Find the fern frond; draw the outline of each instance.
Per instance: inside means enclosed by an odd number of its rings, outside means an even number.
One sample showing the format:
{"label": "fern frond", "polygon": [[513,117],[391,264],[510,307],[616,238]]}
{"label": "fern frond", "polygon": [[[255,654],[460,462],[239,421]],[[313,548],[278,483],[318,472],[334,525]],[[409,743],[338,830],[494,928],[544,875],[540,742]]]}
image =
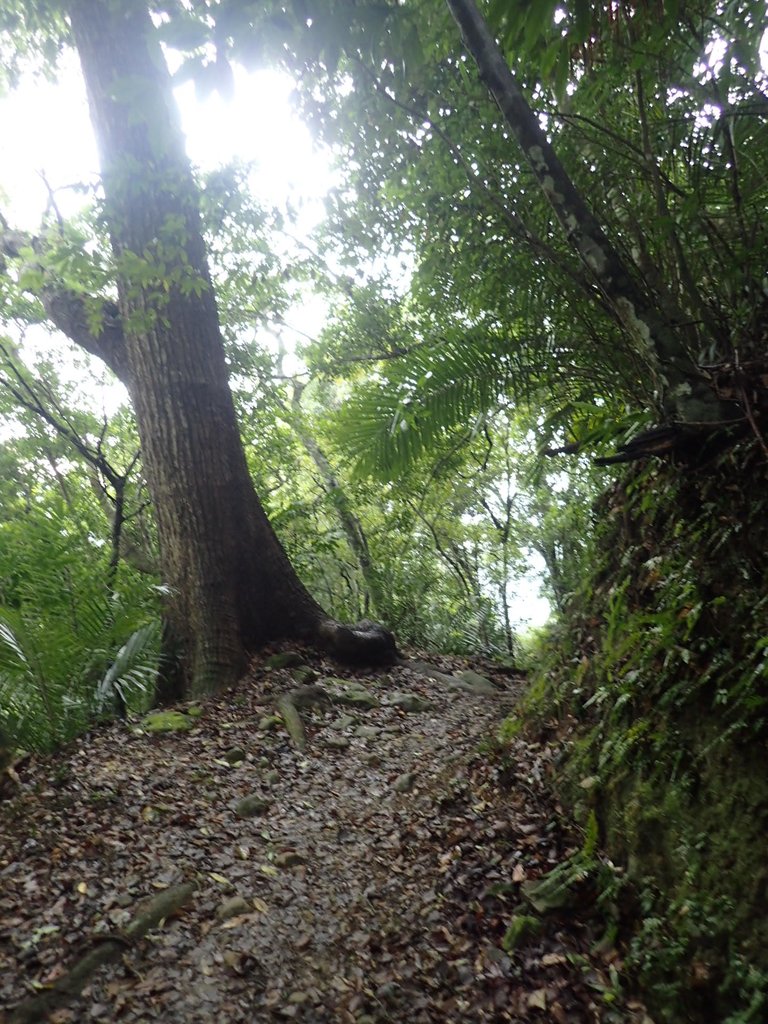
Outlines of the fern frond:
{"label": "fern frond", "polygon": [[434,449],[463,430],[469,438],[481,426],[487,413],[497,407],[502,397],[510,394],[524,400],[540,366],[540,359],[531,359],[530,347],[486,331],[469,329],[415,350],[408,359],[358,388],[338,418],[336,430],[340,445],[356,464],[356,473],[384,480],[391,479],[415,465],[425,451]]}
{"label": "fern frond", "polygon": [[159,642],[160,638],[160,623],[152,622],[137,629],[118,650],[111,664],[97,686],[95,692],[97,709],[102,712],[117,696],[126,705],[132,692],[146,693],[151,691],[156,680],[160,658]]}
{"label": "fern frond", "polygon": [[14,609],[3,608],[0,620],[0,711],[7,722],[16,722],[15,728],[8,730],[12,738],[16,736],[19,722],[27,720],[36,724],[33,728],[34,733],[52,738],[57,736],[60,723],[57,715],[55,694],[44,669],[43,659],[32,628],[21,613]]}

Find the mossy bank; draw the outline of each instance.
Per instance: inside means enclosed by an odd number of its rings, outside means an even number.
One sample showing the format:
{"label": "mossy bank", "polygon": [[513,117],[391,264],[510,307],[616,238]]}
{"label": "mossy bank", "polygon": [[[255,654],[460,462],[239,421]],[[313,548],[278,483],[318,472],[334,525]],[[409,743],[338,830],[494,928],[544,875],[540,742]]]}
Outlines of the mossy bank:
{"label": "mossy bank", "polygon": [[768,581],[768,468],[758,446],[747,446],[696,470],[658,464],[626,471],[596,504],[581,588],[571,595],[563,617],[546,638],[524,712],[528,723],[559,730],[567,750],[559,786],[583,823],[594,810],[605,850],[623,872],[632,901],[628,962],[651,1001],[655,1017],[660,1021],[742,1024],[768,1020]]}

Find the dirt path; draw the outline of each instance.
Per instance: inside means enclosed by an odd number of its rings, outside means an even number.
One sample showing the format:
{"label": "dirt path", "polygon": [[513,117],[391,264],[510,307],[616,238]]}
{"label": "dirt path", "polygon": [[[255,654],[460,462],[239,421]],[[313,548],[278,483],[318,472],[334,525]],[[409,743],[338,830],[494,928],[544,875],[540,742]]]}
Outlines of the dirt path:
{"label": "dirt path", "polygon": [[85,738],[55,761],[30,764],[22,774],[23,794],[0,808],[0,1004],[10,1008],[58,978],[102,936],[121,930],[142,900],[184,880],[195,883],[194,897],[174,916],[93,976],[80,998],[47,1018],[60,1023],[85,1021],[244,1022],[295,1020],[315,1024],[404,1024],[497,1021],[648,1021],[639,1005],[616,1002],[616,951],[593,954],[589,924],[577,919],[548,918],[522,947],[505,951],[502,941],[525,881],[545,873],[575,850],[543,785],[551,750],[518,741],[503,761],[478,751],[516,700],[516,682],[500,676],[495,693],[472,692],[405,665],[378,677],[328,681],[338,670],[316,663],[317,681],[332,700],[303,709],[309,746],[299,753],[273,715],[276,695],[297,686],[288,669],[255,672],[256,682],[206,704],[190,731],[152,735],[118,723]]}

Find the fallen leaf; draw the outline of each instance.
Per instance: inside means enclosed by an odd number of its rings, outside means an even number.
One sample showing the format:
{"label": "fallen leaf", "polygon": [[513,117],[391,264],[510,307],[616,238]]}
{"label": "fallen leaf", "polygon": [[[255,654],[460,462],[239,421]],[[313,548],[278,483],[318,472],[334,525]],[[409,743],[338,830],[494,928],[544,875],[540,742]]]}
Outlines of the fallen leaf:
{"label": "fallen leaf", "polygon": [[214,881],[225,887],[230,887],[232,883],[224,876],[215,872],[209,872],[209,877]]}
{"label": "fallen leaf", "polygon": [[542,988],[536,990],[530,994],[527,999],[527,1006],[531,1009],[539,1009],[543,1011],[547,1010],[547,993],[546,989]]}
{"label": "fallen leaf", "polygon": [[540,962],[544,966],[549,966],[562,965],[568,962],[566,957],[560,954],[554,953],[547,953],[542,956]]}

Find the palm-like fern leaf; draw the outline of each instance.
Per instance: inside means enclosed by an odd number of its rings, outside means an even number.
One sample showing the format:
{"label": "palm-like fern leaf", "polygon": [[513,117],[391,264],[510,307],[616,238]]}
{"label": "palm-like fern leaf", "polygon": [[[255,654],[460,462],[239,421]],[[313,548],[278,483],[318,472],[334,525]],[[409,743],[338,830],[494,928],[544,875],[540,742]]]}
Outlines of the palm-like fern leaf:
{"label": "palm-like fern leaf", "polygon": [[124,704],[131,691],[145,692],[150,691],[155,681],[159,664],[159,644],[160,630],[158,622],[151,622],[137,629],[118,650],[112,662],[97,686],[95,693],[97,708],[102,711],[117,694]]}
{"label": "palm-like fern leaf", "polygon": [[[517,398],[524,398],[540,367],[540,358],[531,358],[531,346],[513,343],[486,331],[468,330],[417,349],[399,365],[390,366],[387,373],[369,380],[356,391],[337,420],[338,442],[356,463],[357,472],[381,479],[390,479],[412,466],[426,450],[434,450],[461,430],[470,435],[481,424],[486,413],[497,406],[502,396],[510,393]],[[541,355],[546,344],[541,342]]]}

